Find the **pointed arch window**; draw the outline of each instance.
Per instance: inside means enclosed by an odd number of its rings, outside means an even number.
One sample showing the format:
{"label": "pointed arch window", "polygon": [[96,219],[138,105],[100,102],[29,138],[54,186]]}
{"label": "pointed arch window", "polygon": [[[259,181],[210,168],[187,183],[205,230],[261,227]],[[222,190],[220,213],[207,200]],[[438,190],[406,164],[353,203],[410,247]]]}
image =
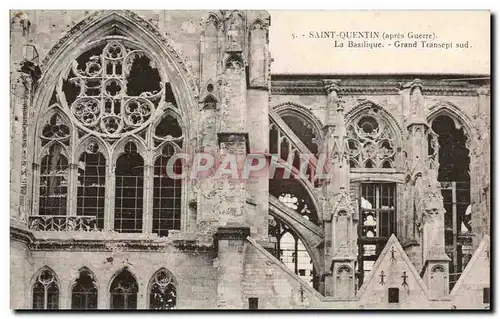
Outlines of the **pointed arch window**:
{"label": "pointed arch window", "polygon": [[125,145],[123,154],[119,156],[116,163],[115,178],[115,210],[114,227],[115,231],[132,233],[137,232],[142,232],[143,214],[144,166],[144,161],[141,155],[137,151],[137,147],[132,141]]}
{"label": "pointed arch window", "polygon": [[138,283],[132,274],[126,269],[124,269],[116,276],[111,285],[110,290],[111,309],[136,309],[137,305]]}
{"label": "pointed arch window", "polygon": [[54,273],[49,269],[43,269],[36,278],[36,280],[33,286],[33,309],[59,309],[59,288],[57,279]]}
{"label": "pointed arch window", "polygon": [[80,156],[78,164],[77,197],[77,216],[92,216],[96,218],[96,225],[97,229],[103,229],[104,225],[105,195],[106,169],[106,159],[102,153],[100,152],[98,144],[94,141],[90,141],[85,150]]}
{"label": "pointed arch window", "polygon": [[[166,236],[171,229],[180,229],[181,213],[181,183],[164,177],[153,179],[153,167],[164,165],[171,155],[171,146],[177,151],[182,150],[185,130],[173,89],[167,78],[168,72],[138,40],[114,33],[98,39],[86,41],[84,50],[61,72],[48,105],[40,105],[41,122],[35,145],[41,150],[33,160],[34,181],[33,201],[39,216],[29,216],[29,228],[36,231],[79,231],[114,230],[119,232],[136,233],[151,229],[162,236]],[[157,182],[157,195],[143,193],[146,185],[152,189]],[[182,168],[176,165],[175,171],[182,172]],[[146,221],[155,225],[144,225]]]}
{"label": "pointed arch window", "polygon": [[68,158],[64,154],[64,149],[62,145],[56,142],[48,149],[47,154],[42,157],[40,167],[39,201],[39,215],[66,215],[67,211],[68,180],[69,172]]}
{"label": "pointed arch window", "polygon": [[157,271],[153,277],[150,282],[150,287],[149,308],[157,310],[164,309],[175,309],[176,305],[177,299],[176,285],[175,280],[170,272],[165,269],[160,269],[162,270]]}
{"label": "pointed arch window", "polygon": [[72,289],[72,300],[71,309],[97,309],[98,294],[97,285],[92,274],[89,270],[85,269],[80,270],[79,275]]}
{"label": "pointed arch window", "polygon": [[394,139],[394,133],[380,115],[380,111],[377,107],[373,107],[353,120],[351,124],[347,126],[347,132],[350,155],[350,168],[363,168],[380,169],[395,168],[395,160],[397,148]]}

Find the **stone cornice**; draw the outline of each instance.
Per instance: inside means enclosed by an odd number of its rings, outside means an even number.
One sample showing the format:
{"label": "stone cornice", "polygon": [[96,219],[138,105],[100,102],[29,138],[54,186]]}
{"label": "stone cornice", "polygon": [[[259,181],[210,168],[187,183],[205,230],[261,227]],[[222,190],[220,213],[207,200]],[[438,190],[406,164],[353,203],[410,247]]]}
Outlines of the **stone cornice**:
{"label": "stone cornice", "polygon": [[[137,234],[137,239],[130,236],[126,239],[121,238],[99,239],[100,236],[92,236],[98,239],[84,238],[79,238],[75,234],[79,232],[37,232],[44,233],[71,235],[58,237],[54,236],[41,235],[16,226],[10,226],[10,239],[26,243],[30,250],[57,251],[63,250],[80,251],[114,251],[118,250],[123,251],[161,252],[173,247],[179,250],[184,251],[209,252],[214,250],[213,240],[205,240],[209,237],[200,234],[200,240],[192,239],[173,239],[162,237],[145,238],[145,234]],[[90,235],[100,233],[98,232],[89,232]]]}
{"label": "stone cornice", "polygon": [[[478,89],[484,85],[488,85],[490,81],[484,75],[475,79],[471,76],[445,75],[440,76],[436,75],[401,76],[393,75],[361,75],[335,75],[335,85],[338,90],[338,95],[398,95],[402,89],[406,87],[408,83],[413,83],[416,76],[421,80],[420,84],[423,95],[450,96],[478,96]],[[274,75],[271,81],[271,93],[277,95],[327,95],[325,85],[329,84],[328,75]]]}
{"label": "stone cornice", "polygon": [[243,240],[249,236],[250,236],[250,228],[247,226],[222,226],[217,228],[217,232],[214,234],[214,238],[216,241],[219,240]]}

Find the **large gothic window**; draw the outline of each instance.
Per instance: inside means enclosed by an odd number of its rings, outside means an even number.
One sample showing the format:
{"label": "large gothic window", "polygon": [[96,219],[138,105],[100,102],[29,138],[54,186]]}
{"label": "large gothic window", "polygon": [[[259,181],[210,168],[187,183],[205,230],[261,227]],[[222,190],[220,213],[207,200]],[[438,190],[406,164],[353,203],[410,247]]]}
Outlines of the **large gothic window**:
{"label": "large gothic window", "polygon": [[[61,74],[48,105],[40,107],[40,118],[42,122],[38,133],[37,150],[33,165],[36,188],[33,192],[37,216],[30,216],[29,225],[32,230],[43,231],[112,231],[132,233],[148,230],[165,237],[170,229],[181,229],[181,204],[182,180],[171,178],[160,172],[174,152],[183,151],[184,127],[172,88],[166,76],[166,72],[141,44],[125,37],[112,35],[85,44],[86,51],[77,56]],[[174,172],[182,173],[182,161],[175,164]],[[147,187],[155,192],[145,194]]]}
{"label": "large gothic window", "polygon": [[59,309],[59,288],[57,279],[54,273],[49,269],[43,269],[36,278],[35,282],[33,286],[32,294],[33,302],[33,309]]}
{"label": "large gothic window", "polygon": [[72,296],[71,309],[97,309],[98,292],[96,283],[91,272],[88,269],[84,268],[79,271],[79,276],[75,282],[72,289]]}
{"label": "large gothic window", "polygon": [[176,305],[177,299],[176,285],[175,280],[170,272],[165,269],[161,269],[156,272],[150,282],[149,308],[157,310],[164,309],[175,309]]}
{"label": "large gothic window", "polygon": [[[391,235],[396,234],[398,218],[397,211],[397,183],[385,181],[392,179],[391,173],[398,170],[398,150],[402,146],[399,136],[400,130],[392,117],[380,107],[370,102],[363,108],[359,109],[358,113],[350,118],[346,124],[346,129],[349,151],[349,161],[352,174],[358,174],[359,182],[351,183],[351,190],[358,205],[359,218],[358,233],[358,257],[357,270],[358,286],[362,285],[364,279],[369,274]],[[375,174],[380,177],[380,181],[372,176]]]}
{"label": "large gothic window", "polygon": [[469,151],[467,147],[467,136],[463,128],[450,117],[445,115],[441,115],[432,120],[432,128],[438,138],[439,151],[438,154],[439,168],[438,173],[438,180],[441,186],[441,193],[443,197],[443,203],[446,210],[445,219],[445,238],[446,252],[452,260],[450,264],[450,289],[453,287],[462,271],[463,271],[472,255],[471,222],[472,213],[471,209],[470,184],[470,173],[469,169],[470,163]]}
{"label": "large gothic window", "polygon": [[116,276],[111,285],[110,290],[111,309],[136,309],[137,305],[138,283],[132,274],[126,269],[124,269]]}

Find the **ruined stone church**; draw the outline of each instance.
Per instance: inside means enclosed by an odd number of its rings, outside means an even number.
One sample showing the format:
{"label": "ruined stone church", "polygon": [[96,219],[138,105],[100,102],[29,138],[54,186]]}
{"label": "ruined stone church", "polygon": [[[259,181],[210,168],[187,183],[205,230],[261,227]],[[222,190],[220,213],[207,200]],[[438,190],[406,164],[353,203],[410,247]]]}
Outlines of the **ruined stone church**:
{"label": "ruined stone church", "polygon": [[[391,74],[273,74],[269,41],[270,15],[264,11],[12,11],[10,33],[10,130],[10,265],[11,309],[215,309],[488,309],[490,304],[490,75]],[[244,155],[256,153],[281,159],[281,167],[271,176],[268,171],[245,180],[222,180],[210,173],[203,178],[171,178],[165,171],[167,161],[180,154]],[[318,175],[318,161],[309,161],[304,174],[294,174],[303,168],[297,158],[309,154],[318,159],[325,154],[328,162]],[[189,169],[177,161],[172,170],[181,173]],[[286,170],[294,172],[293,178],[284,178]]]}

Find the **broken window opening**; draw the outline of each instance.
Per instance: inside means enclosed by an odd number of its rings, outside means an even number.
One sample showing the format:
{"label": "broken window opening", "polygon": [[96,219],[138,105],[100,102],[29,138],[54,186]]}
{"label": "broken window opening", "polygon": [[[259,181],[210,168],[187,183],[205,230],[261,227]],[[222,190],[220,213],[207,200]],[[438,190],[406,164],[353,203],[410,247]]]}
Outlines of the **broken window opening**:
{"label": "broken window opening", "polygon": [[79,272],[79,276],[74,285],[72,289],[72,300],[71,309],[97,309],[98,301],[98,292],[96,284],[91,272],[85,269],[83,269]]}
{"label": "broken window opening", "polygon": [[470,197],[470,175],[469,168],[470,162],[469,151],[466,145],[467,138],[463,128],[456,128],[455,122],[449,116],[441,115],[436,118],[432,123],[432,129],[438,135],[439,153],[439,163],[438,180],[441,184],[441,191],[443,198],[444,207],[446,211],[445,218],[445,238],[446,252],[452,260],[450,263],[450,291],[458,279],[461,273],[465,268],[472,255],[471,238],[470,234],[472,229],[471,224],[472,215]]}
{"label": "broken window opening", "polygon": [[96,217],[97,229],[102,230],[104,226],[105,196],[106,170],[106,160],[103,154],[100,152],[97,143],[91,142],[87,147],[87,149],[80,157],[78,165],[77,196],[77,216],[92,216]]}
{"label": "broken window opening", "polygon": [[313,154],[318,155],[318,150],[317,139],[319,138],[314,131],[311,124],[306,121],[300,117],[295,115],[287,114],[282,116],[283,120],[295,134],[307,147],[311,152]]}
{"label": "broken window opening", "polygon": [[173,138],[177,138],[182,136],[182,130],[179,125],[177,119],[173,116],[167,113],[162,119],[160,123],[156,126],[155,131],[155,136],[159,138],[165,138],[169,137]]}
{"label": "broken window opening", "polygon": [[294,231],[281,221],[271,216],[270,218],[268,229],[270,242],[275,244],[272,254],[296,274],[307,282],[314,288],[317,290],[319,289],[319,281],[311,258],[302,241]]}
{"label": "broken window opening", "polygon": [[111,309],[137,309],[137,303],[138,285],[136,280],[130,272],[126,268],[119,273],[113,281],[110,288]]}
{"label": "broken window opening", "polygon": [[39,215],[55,215],[62,216],[67,214],[67,202],[69,167],[67,158],[62,153],[62,146],[58,144],[54,144],[50,148],[47,155],[42,158],[40,168],[40,184],[39,188],[40,192],[39,197]]}
{"label": "broken window opening", "polygon": [[117,160],[115,174],[115,212],[114,227],[115,231],[122,232],[133,233],[142,232],[143,210],[144,167],[144,162],[142,156],[137,153],[137,148],[134,143],[130,142],[126,144],[124,149],[125,153],[120,156]]}
{"label": "broken window opening", "polygon": [[160,269],[162,270],[157,271],[153,277],[150,282],[150,289],[149,308],[152,309],[158,310],[175,309],[176,307],[177,296],[175,280],[170,272],[164,269]]}
{"label": "broken window opening", "polygon": [[[308,220],[317,225],[319,224],[317,213],[312,200],[302,185],[297,180],[271,179],[269,181],[269,193],[276,198]],[[277,173],[280,171],[277,168]]]}
{"label": "broken window opening", "polygon": [[157,69],[152,67],[152,63],[150,59],[144,55],[134,57],[128,76],[126,79],[127,83],[127,87],[126,94],[129,96],[138,96],[144,92],[148,92],[152,93],[161,91],[160,82],[161,82],[161,78]]}

